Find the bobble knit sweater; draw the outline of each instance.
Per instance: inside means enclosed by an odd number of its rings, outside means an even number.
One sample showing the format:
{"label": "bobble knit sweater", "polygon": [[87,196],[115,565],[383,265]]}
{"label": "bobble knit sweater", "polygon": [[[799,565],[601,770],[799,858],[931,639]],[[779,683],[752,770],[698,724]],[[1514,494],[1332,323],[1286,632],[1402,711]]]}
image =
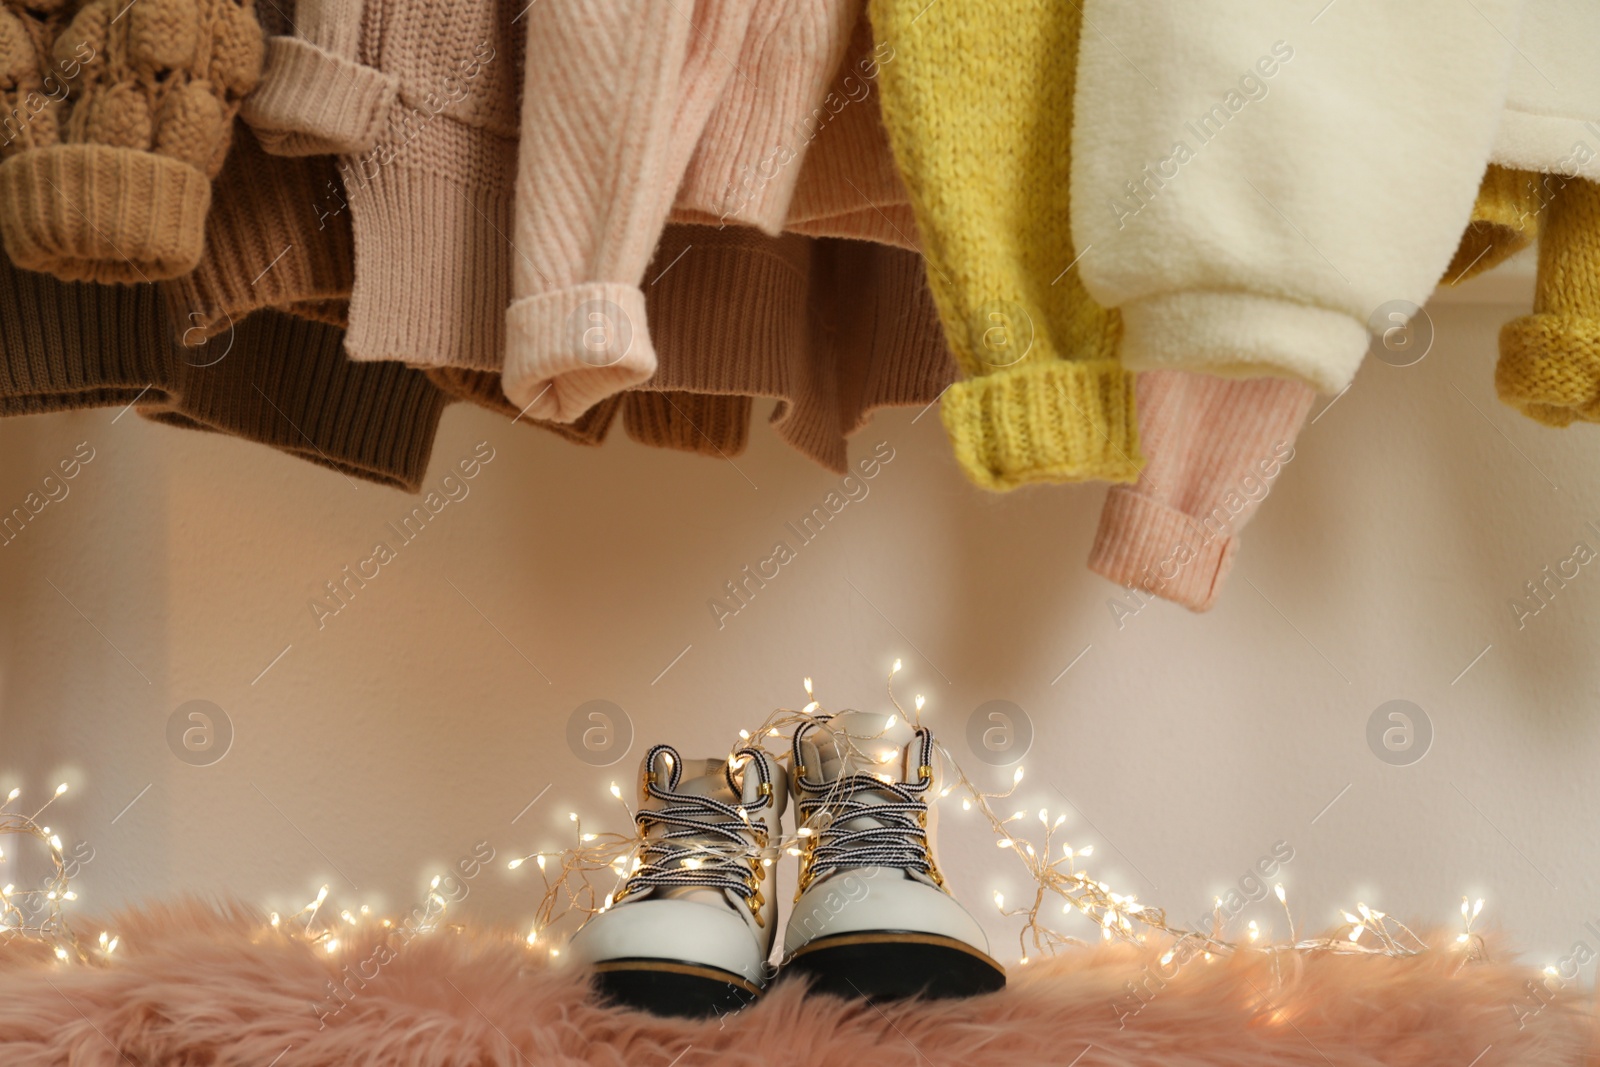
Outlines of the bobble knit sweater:
{"label": "bobble knit sweater", "polygon": [[0,236],[16,264],[67,279],[112,282],[153,281],[187,274],[200,259],[213,178],[223,165],[239,100],[255,86],[261,67],[262,37],[248,0],[145,0],[125,6],[117,0],[92,0],[71,8],[55,0],[8,0],[0,10],[0,101],[6,113],[0,154]]}

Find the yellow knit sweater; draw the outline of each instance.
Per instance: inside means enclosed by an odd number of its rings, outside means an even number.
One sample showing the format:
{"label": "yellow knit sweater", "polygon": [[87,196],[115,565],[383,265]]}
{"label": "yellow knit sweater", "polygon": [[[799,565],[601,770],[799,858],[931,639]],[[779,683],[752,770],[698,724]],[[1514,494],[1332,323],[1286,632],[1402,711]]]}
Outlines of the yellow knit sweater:
{"label": "yellow knit sweater", "polygon": [[1600,422],[1600,185],[1581,178],[1538,174],[1537,221],[1539,253],[1533,313],[1513,319],[1501,328],[1495,380],[1500,399],[1547,426],[1564,427],[1575,421]]}
{"label": "yellow knit sweater", "polygon": [[1133,379],[1118,363],[1119,317],[1093,303],[1079,281],[1069,225],[1069,149],[1072,127],[1071,103],[1081,14],[1076,4],[1045,0],[871,0],[869,11],[881,54],[882,112],[898,165],[906,181],[926,251],[930,281],[952,349],[964,374],[943,400],[943,419],[958,460],[972,481],[1002,491],[1032,482],[1135,481],[1140,470]]}

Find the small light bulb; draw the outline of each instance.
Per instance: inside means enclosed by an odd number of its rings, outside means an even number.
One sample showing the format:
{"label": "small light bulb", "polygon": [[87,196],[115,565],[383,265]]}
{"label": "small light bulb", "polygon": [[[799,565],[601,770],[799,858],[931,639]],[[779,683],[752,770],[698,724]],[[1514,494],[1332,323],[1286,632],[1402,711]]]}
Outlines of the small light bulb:
{"label": "small light bulb", "polygon": [[1281,883],[1274,886],[1274,892],[1281,905],[1286,902],[1286,895],[1284,887]]}
{"label": "small light bulb", "polygon": [[993,897],[996,907],[1003,910],[1004,906],[1004,897],[1002,892],[996,890],[993,895]]}
{"label": "small light bulb", "polygon": [[541,854],[536,857],[536,863],[540,870],[543,871],[546,865],[545,855]]}
{"label": "small light bulb", "polygon": [[525,943],[530,947],[537,943],[538,935],[538,931],[537,927],[533,927],[526,936]]}
{"label": "small light bulb", "polygon": [[620,788],[616,782],[611,782],[609,788],[609,790],[612,796],[617,799],[621,800],[621,792]]}
{"label": "small light bulb", "polygon": [[1256,920],[1251,920],[1248,925],[1248,933],[1249,939],[1252,943],[1258,940],[1260,932]]}
{"label": "small light bulb", "polygon": [[1024,775],[1024,771],[1023,767],[1019,765],[1016,769],[1013,776],[1013,784],[1019,784],[1023,779]]}
{"label": "small light bulb", "polygon": [[68,784],[64,782],[56,787],[54,796],[59,796],[65,793],[68,789]]}
{"label": "small light bulb", "polygon": [[1093,855],[1094,847],[1092,844],[1083,847],[1076,852],[1080,856],[1089,856]]}
{"label": "small light bulb", "polygon": [[524,860],[523,858],[514,858],[508,862],[508,869],[517,869],[523,864]]}
{"label": "small light bulb", "polygon": [[902,668],[902,660],[897,657],[892,666],[891,674],[898,673]]}
{"label": "small light bulb", "polygon": [[338,948],[340,943],[338,938],[330,938],[324,943],[324,947],[327,954],[332,955]]}

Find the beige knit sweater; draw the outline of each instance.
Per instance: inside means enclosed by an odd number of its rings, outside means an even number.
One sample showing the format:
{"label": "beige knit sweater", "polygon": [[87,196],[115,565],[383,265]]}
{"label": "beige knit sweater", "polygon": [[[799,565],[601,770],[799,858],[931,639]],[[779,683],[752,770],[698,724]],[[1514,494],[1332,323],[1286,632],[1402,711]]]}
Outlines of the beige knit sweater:
{"label": "beige knit sweater", "polygon": [[[573,421],[600,398],[648,379],[658,369],[640,283],[675,200],[686,220],[739,222],[775,232],[786,220],[802,232],[916,242],[874,109],[872,45],[861,30],[860,0],[829,0],[803,5],[757,0],[641,4],[634,0],[471,0],[440,20],[418,0],[300,0],[295,35],[271,39],[262,84],[243,109],[271,152],[340,151],[358,261],[347,346],[352,359],[399,358],[417,365],[501,372],[515,407],[530,416]],[[524,68],[524,43],[535,52]]]}

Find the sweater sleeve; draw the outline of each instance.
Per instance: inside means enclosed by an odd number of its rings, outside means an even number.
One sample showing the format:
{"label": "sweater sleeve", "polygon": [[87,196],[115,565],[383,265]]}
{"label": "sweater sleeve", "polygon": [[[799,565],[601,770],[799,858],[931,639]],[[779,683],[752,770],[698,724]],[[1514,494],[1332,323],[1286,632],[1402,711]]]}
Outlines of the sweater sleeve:
{"label": "sweater sleeve", "polygon": [[729,77],[734,75],[750,14],[750,0],[662,3],[651,0],[542,0],[526,9],[527,42],[512,240],[515,250],[503,377],[505,395],[531,416],[569,423],[603,398],[647,380],[656,369],[641,284],[691,154]]}
{"label": "sweater sleeve", "polygon": [[277,155],[360,154],[374,147],[398,91],[398,79],[359,61],[363,8],[361,0],[296,0],[291,34],[274,35],[268,39],[261,85],[243,102],[242,115],[253,126],[264,149]]}
{"label": "sweater sleeve", "polygon": [[1042,0],[870,0],[869,15],[882,50],[877,57],[883,120],[912,206],[945,332],[963,377],[946,392],[940,413],[958,463],[975,484],[998,492],[1035,482],[1135,481],[1140,466],[1133,380],[1118,360],[1119,318],[1091,300],[1080,280],[1070,221],[1068,180],[1075,64],[1080,40],[1090,40],[1077,4]]}
{"label": "sweater sleeve", "polygon": [[1393,301],[1422,305],[1450,261],[1469,215],[1504,102],[1520,5],[1514,0],[1487,0],[1467,5],[1428,0],[1396,4],[1367,0],[1292,5],[1269,0],[1224,0],[1180,13],[1160,0],[1084,0],[1086,30],[1078,69],[1071,224],[1081,250],[1083,281],[1097,301],[1123,311],[1123,362],[1133,370],[1184,369],[1231,377],[1284,376],[1332,393],[1348,385],[1368,345],[1368,320]]}
{"label": "sweater sleeve", "polygon": [[15,265],[72,281],[123,282],[154,281],[181,276],[194,268],[202,253],[211,182],[225,159],[239,102],[258,82],[262,58],[262,35],[249,0],[146,0],[125,6],[113,0],[91,0],[76,8],[70,23],[56,33],[56,14],[42,15],[20,4],[8,4],[0,21],[0,55],[9,73],[3,94],[11,113],[0,155],[0,235]]}
{"label": "sweater sleeve", "polygon": [[1108,494],[1089,561],[1090,569],[1117,583],[1202,611],[1212,606],[1233,560],[1239,530],[1248,522],[1294,454],[1294,444],[1315,394],[1306,384],[1270,378],[1232,381],[1185,372],[1159,371],[1142,375],[1139,382],[1139,423],[1146,465],[1136,486],[1114,486]]}

